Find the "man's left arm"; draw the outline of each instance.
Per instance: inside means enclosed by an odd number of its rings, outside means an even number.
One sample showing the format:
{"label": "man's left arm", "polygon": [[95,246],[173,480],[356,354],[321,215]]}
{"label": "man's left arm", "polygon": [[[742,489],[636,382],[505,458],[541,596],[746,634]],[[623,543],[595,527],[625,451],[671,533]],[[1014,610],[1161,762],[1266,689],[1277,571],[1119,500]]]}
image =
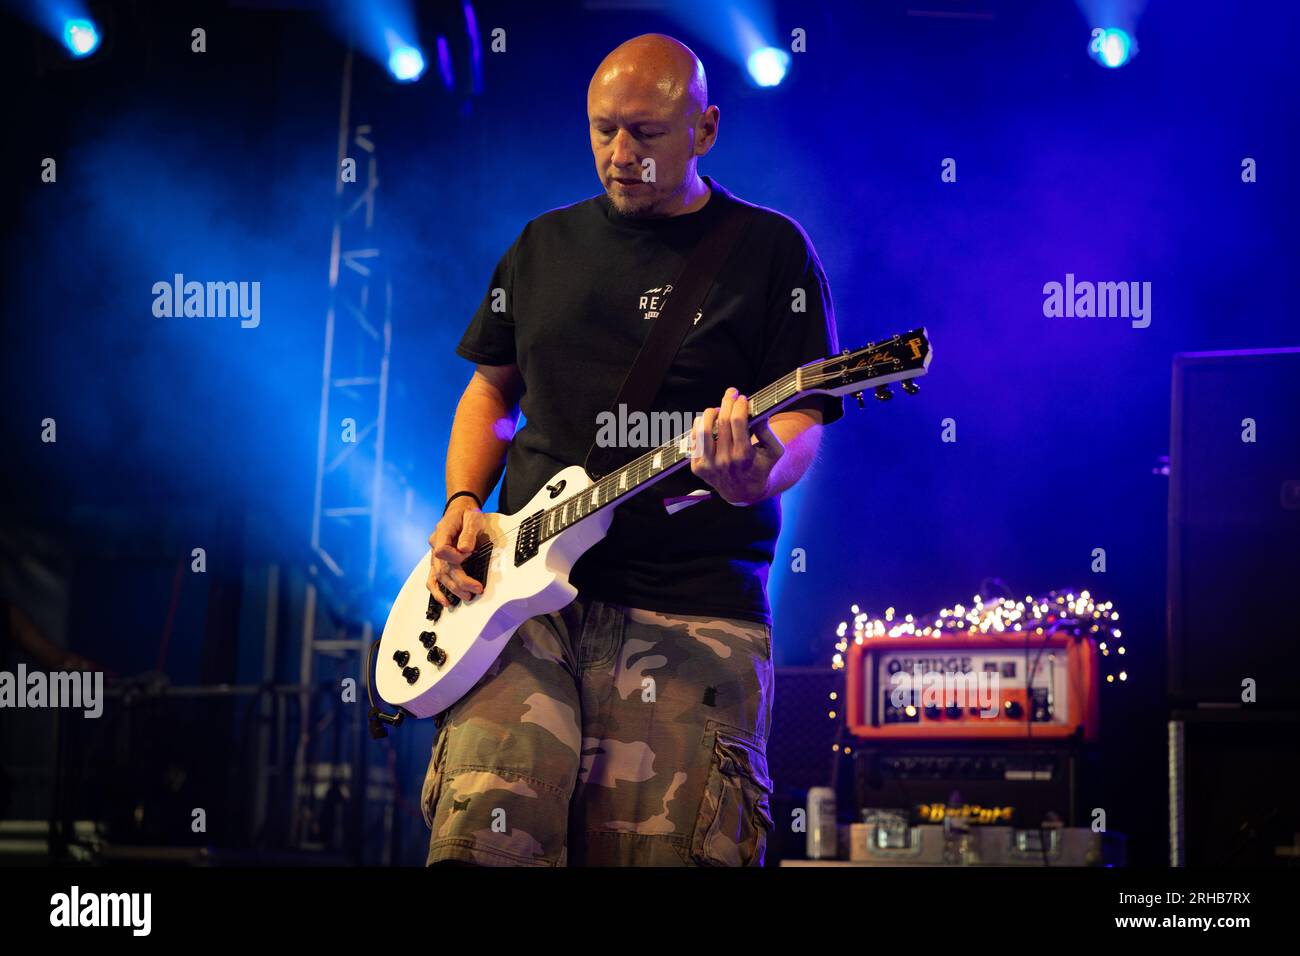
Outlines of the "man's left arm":
{"label": "man's left arm", "polygon": [[814,403],[801,408],[797,405],[770,416],[768,422],[772,431],[784,446],[785,452],[777,461],[769,475],[767,488],[763,498],[773,497],[787,490],[799,481],[814,461],[821,441],[823,415],[821,409]]}

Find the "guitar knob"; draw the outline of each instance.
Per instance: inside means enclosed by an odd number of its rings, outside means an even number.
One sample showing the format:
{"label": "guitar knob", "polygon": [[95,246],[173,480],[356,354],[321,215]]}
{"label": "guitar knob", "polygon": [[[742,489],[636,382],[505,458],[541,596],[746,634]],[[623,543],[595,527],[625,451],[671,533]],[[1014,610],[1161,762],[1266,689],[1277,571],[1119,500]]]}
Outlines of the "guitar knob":
{"label": "guitar knob", "polygon": [[394,653],[393,658],[401,667],[405,667],[409,660],[409,653],[404,650],[399,650]]}
{"label": "guitar knob", "polygon": [[887,401],[892,399],[893,394],[889,389],[887,385],[880,385],[875,390],[875,397],[880,401]]}
{"label": "guitar knob", "polygon": [[442,605],[437,602],[432,593],[430,593],[428,606],[426,612],[426,619],[436,621],[440,615]]}
{"label": "guitar knob", "polygon": [[426,659],[440,668],[445,664],[447,657],[445,650],[435,646],[429,649],[429,652]]}
{"label": "guitar knob", "polygon": [[420,671],[418,667],[404,667],[402,673],[409,684],[413,684],[418,680]]}
{"label": "guitar knob", "polygon": [[913,380],[909,379],[902,383],[902,387],[905,392],[910,395],[916,395],[919,391],[919,387]]}
{"label": "guitar knob", "polygon": [[431,648],[436,641],[436,632],[430,631],[426,631],[421,633],[419,640],[421,644],[427,648]]}
{"label": "guitar knob", "polygon": [[856,400],[859,408],[863,408],[865,407],[863,394],[862,390],[857,392],[852,395]]}

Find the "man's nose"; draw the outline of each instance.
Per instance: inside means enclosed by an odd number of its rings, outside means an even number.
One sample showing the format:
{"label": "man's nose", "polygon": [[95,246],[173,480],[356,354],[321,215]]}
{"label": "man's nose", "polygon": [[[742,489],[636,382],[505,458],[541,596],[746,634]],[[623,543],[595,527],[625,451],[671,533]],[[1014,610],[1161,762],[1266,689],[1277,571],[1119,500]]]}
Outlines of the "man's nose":
{"label": "man's nose", "polygon": [[621,167],[635,165],[637,161],[636,155],[632,147],[632,138],[626,131],[620,130],[615,134],[613,142],[613,150],[611,160],[615,166]]}

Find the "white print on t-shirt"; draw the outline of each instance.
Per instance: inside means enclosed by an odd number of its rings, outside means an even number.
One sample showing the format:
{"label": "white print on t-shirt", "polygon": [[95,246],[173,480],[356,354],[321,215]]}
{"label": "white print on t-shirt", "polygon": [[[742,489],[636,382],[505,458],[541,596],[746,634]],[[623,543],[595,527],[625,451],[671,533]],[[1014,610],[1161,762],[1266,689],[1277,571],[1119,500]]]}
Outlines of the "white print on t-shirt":
{"label": "white print on t-shirt", "polygon": [[[644,312],[644,320],[650,320],[658,317],[664,306],[667,298],[673,287],[670,283],[663,286],[651,288],[641,294],[639,308]],[[702,316],[702,310],[698,310],[692,324],[697,325]]]}

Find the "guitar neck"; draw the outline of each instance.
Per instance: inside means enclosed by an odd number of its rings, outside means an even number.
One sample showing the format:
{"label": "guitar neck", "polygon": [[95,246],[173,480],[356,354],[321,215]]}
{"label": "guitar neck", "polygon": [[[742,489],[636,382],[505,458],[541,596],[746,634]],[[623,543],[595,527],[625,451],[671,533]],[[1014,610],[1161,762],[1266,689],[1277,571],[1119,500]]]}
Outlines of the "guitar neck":
{"label": "guitar neck", "polygon": [[[686,465],[690,458],[690,432],[686,431],[598,480],[582,491],[566,498],[547,509],[539,516],[541,541],[549,538],[600,509],[617,505]],[[768,416],[800,396],[799,381],[801,369],[797,369],[749,396],[749,420],[751,424]]]}

